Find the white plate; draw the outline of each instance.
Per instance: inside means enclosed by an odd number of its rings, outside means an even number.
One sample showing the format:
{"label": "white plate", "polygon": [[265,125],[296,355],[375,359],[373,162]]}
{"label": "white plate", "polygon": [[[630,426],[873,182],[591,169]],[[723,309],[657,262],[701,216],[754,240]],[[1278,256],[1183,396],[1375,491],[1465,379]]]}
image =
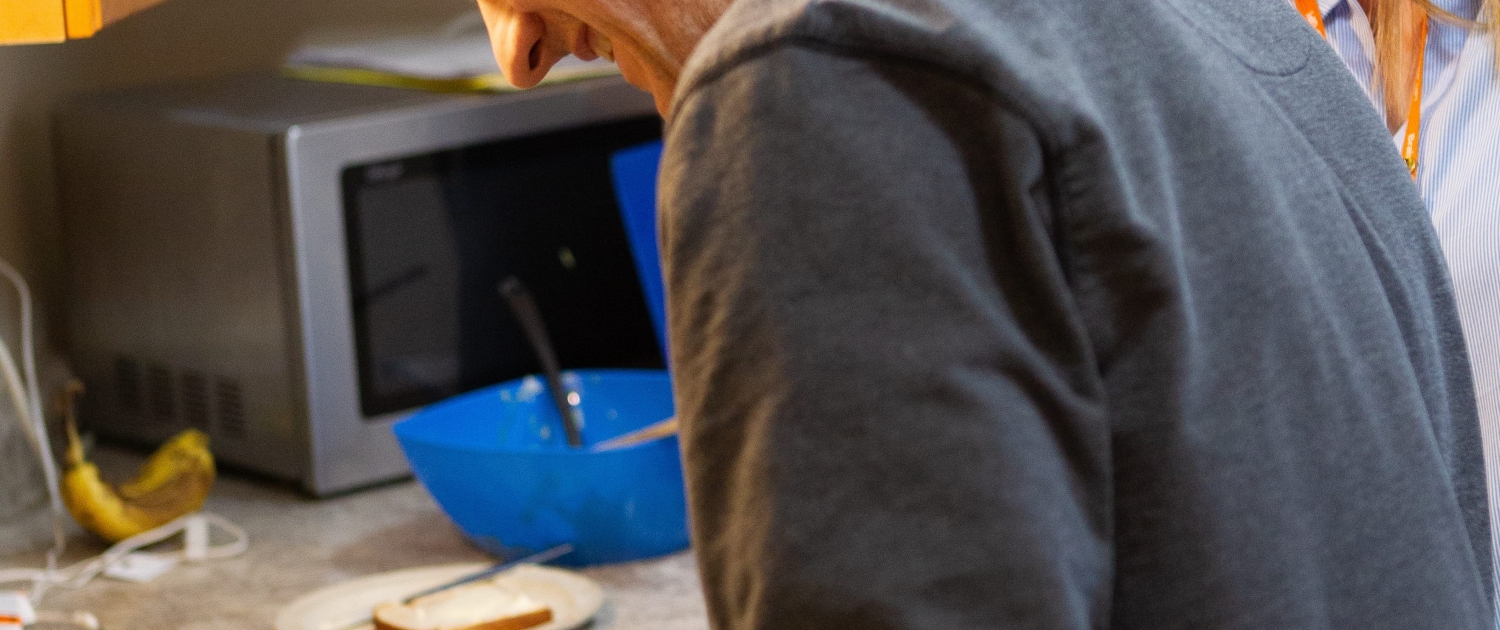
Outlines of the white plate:
{"label": "white plate", "polygon": [[[302,597],[285,607],[277,617],[275,630],[373,630],[373,624],[351,625],[369,617],[374,607],[381,603],[402,599],[410,595],[457,579],[485,568],[486,564],[456,564],[383,573],[331,586]],[[603,605],[603,593],[596,582],[575,572],[543,566],[523,565],[492,579],[496,583],[523,593],[552,608],[553,620],[532,630],[572,630],[583,625],[595,616]]]}

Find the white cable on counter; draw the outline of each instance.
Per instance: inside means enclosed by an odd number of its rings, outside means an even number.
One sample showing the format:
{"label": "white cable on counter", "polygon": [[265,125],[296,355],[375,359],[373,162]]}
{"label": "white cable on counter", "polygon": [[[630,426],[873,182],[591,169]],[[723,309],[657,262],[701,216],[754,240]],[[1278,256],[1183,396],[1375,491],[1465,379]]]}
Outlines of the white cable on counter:
{"label": "white cable on counter", "polygon": [[[41,403],[36,366],[33,319],[33,301],[29,286],[22,275],[6,261],[0,259],[0,275],[4,275],[15,287],[20,298],[22,362],[27,396],[26,400],[31,412],[21,418],[23,426],[29,423],[29,432],[33,434],[33,444],[41,461],[53,516],[53,548],[49,553],[48,563],[51,568],[66,549],[66,539],[63,525],[66,513],[60,490],[60,473],[47,436],[44,411]],[[14,370],[14,358],[0,335],[0,348],[10,366],[9,372]],[[12,379],[7,374],[7,382]]]}
{"label": "white cable on counter", "polygon": [[[121,561],[130,554],[164,541],[182,532],[186,540],[183,549],[168,553],[152,552],[157,555],[190,561],[226,559],[242,554],[248,549],[249,539],[247,532],[227,519],[214,514],[200,512],[181,517],[169,523],[126,539],[112,546],[102,554],[65,567],[54,569],[0,569],[0,584],[31,582],[43,592],[54,585],[74,589],[80,588]],[[195,537],[187,535],[193,528],[206,528],[210,525],[215,525],[235,539],[231,542],[194,548],[190,541]],[[39,599],[34,591],[32,601]],[[207,540],[206,534],[196,538]]]}

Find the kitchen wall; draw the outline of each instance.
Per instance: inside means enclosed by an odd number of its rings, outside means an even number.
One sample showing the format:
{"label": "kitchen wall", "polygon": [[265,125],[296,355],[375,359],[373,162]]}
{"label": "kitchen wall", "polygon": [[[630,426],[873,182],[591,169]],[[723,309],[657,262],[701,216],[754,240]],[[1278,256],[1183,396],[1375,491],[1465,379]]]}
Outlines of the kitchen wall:
{"label": "kitchen wall", "polygon": [[49,314],[55,316],[62,277],[48,113],[58,99],[75,93],[128,84],[150,82],[276,66],[285,54],[306,38],[327,38],[331,33],[386,28],[434,28],[474,6],[473,0],[172,0],[109,27],[92,39],[57,45],[0,47],[0,256],[14,263],[38,284]]}
{"label": "kitchen wall", "polygon": [[[55,348],[47,323],[59,321],[64,274],[48,113],[58,100],[73,94],[122,85],[274,67],[301,41],[344,38],[353,33],[386,30],[420,30],[437,28],[459,14],[473,10],[474,0],[171,0],[102,30],[95,38],[56,45],[0,47],[0,257],[16,265],[32,282],[40,302],[44,343]],[[21,453],[19,431],[0,430],[0,457],[15,463],[0,471],[0,544],[0,548],[27,544],[16,530],[27,521],[16,502],[34,503],[41,495],[30,490],[38,483],[30,468],[6,456]],[[15,342],[15,305],[9,288],[0,288],[0,321],[6,341]],[[10,422],[9,414],[0,413],[0,422]]]}

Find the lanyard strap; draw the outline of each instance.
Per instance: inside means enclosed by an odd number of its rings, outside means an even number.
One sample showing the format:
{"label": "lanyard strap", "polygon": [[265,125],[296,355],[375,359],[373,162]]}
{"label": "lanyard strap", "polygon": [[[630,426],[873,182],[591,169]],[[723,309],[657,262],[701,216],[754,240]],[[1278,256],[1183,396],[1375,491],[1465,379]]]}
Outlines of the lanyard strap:
{"label": "lanyard strap", "polygon": [[[1425,65],[1426,44],[1428,40],[1429,18],[1425,13],[1421,18],[1419,27],[1422,46],[1417,57],[1411,102],[1409,107],[1405,133],[1401,147],[1402,156],[1406,163],[1413,178],[1417,176],[1420,145],[1421,110]],[[1296,0],[1296,8],[1303,18],[1326,39],[1327,33],[1321,10],[1317,0]]]}
{"label": "lanyard strap", "polygon": [[1325,24],[1322,15],[1322,11],[1317,0],[1296,0],[1296,8],[1305,20],[1322,36],[1326,39],[1327,35]]}
{"label": "lanyard strap", "polygon": [[1416,60],[1417,65],[1413,81],[1413,91],[1402,149],[1402,154],[1414,180],[1417,174],[1420,144],[1421,110],[1424,78],[1426,45],[1428,38],[1429,19],[1424,13],[1420,23],[1420,40],[1422,45]]}

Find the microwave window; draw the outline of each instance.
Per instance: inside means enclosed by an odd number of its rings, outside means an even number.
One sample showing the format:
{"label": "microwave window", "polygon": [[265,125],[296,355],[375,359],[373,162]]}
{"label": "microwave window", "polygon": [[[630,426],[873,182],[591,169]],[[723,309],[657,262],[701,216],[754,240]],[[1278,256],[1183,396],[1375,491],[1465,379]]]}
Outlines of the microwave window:
{"label": "microwave window", "polygon": [[534,295],[563,368],[664,366],[621,217],[609,169],[613,152],[660,138],[660,119],[651,117],[505,141],[347,168],[342,176],[361,409],[367,419],[432,403],[453,395],[540,371],[523,331],[496,288],[505,277],[517,276]]}

